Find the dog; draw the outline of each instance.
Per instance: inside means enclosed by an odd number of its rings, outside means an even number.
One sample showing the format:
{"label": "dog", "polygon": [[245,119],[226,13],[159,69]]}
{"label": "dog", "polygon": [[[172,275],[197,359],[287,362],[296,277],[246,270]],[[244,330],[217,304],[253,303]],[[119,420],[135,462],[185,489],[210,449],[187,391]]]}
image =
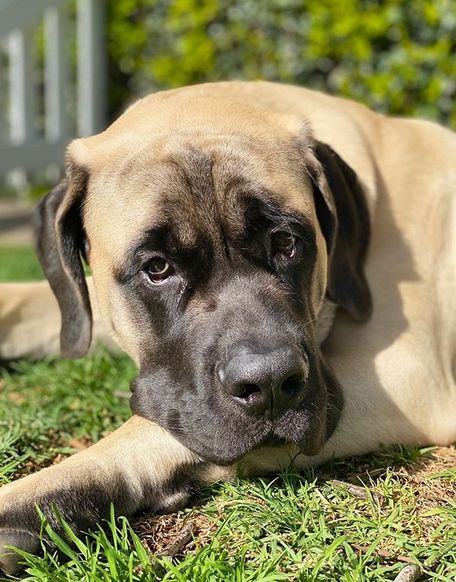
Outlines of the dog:
{"label": "dog", "polygon": [[[106,516],[111,502],[125,516],[141,511],[171,511],[183,506],[199,487],[222,479],[271,473],[292,463],[298,468],[341,456],[361,454],[397,443],[405,445],[451,444],[456,438],[456,134],[431,122],[386,117],[354,102],[305,89],[266,82],[225,82],[188,87],[151,95],[134,104],[102,134],[76,140],[68,147],[66,178],[38,206],[38,254],[61,312],[60,346],[65,357],[81,357],[91,348],[93,318],[97,337],[111,336],[138,363],[139,373],[132,385],[132,418],[106,439],[62,462],[0,489],[0,547],[11,544],[35,553],[39,549],[37,505],[57,528],[53,507],[77,530],[92,526]],[[24,286],[18,295],[3,288],[1,297],[5,313],[19,295],[33,317],[9,317],[4,335],[9,348],[23,337],[25,354],[55,351],[59,310],[44,282],[36,295]],[[42,345],[28,346],[27,332],[46,302],[50,316]],[[17,571],[19,557],[6,549],[0,550],[0,566],[8,575]],[[84,278],[83,260],[91,266],[93,281]]]}

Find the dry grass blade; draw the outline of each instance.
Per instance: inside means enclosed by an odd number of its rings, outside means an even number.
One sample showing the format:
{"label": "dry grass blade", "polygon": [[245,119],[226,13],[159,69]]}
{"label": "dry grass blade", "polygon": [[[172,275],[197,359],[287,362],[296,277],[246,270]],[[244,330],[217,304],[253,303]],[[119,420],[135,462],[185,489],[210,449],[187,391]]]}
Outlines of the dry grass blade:
{"label": "dry grass blade", "polygon": [[[414,566],[416,565],[413,559],[403,555],[398,555],[394,553],[384,550],[377,548],[374,553],[378,556],[386,559],[391,560],[407,563]],[[356,544],[352,544],[355,549],[362,553],[367,553],[370,548],[369,546]]]}
{"label": "dry grass blade", "polygon": [[185,547],[191,542],[196,532],[197,528],[195,523],[190,523],[179,532],[178,532],[176,540],[163,549],[158,555],[167,556],[173,558],[180,554]]}
{"label": "dry grass blade", "polygon": [[350,494],[357,498],[362,499],[368,499],[368,490],[364,487],[355,485],[351,483],[336,479],[331,479],[331,483],[344,487]]}

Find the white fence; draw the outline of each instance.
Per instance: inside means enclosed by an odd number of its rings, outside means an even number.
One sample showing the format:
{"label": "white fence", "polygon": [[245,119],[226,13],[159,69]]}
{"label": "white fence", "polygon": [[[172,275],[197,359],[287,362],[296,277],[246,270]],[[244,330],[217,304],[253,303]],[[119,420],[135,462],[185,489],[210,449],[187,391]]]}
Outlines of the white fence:
{"label": "white fence", "polygon": [[[62,167],[65,148],[71,138],[77,136],[85,136],[100,131],[105,125],[106,88],[104,0],[77,0],[76,27],[70,13],[72,3],[68,0],[0,0],[0,53],[2,69],[0,73],[0,181],[8,175],[24,175],[50,167]],[[38,32],[44,41],[41,77],[37,60]],[[76,38],[76,73],[71,62],[70,42]]]}

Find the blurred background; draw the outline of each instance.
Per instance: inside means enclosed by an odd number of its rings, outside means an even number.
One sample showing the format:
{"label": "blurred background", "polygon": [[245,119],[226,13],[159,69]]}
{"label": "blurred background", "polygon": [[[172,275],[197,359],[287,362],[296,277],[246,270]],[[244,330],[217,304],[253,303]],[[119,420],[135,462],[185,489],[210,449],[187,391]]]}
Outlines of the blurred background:
{"label": "blurred background", "polygon": [[62,175],[65,146],[73,137],[87,135],[101,130],[133,100],[145,93],[187,84],[226,79],[265,79],[298,84],[357,99],[376,109],[390,114],[421,116],[456,128],[456,0],[56,0],[0,0],[0,278],[23,277],[15,268],[28,256],[25,248],[31,245],[29,222],[30,204]]}

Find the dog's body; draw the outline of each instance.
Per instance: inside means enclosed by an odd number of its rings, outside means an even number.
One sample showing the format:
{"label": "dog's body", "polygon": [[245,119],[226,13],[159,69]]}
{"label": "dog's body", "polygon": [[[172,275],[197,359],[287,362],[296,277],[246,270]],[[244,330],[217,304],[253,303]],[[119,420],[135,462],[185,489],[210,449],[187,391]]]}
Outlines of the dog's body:
{"label": "dog's body", "polygon": [[[264,474],[287,466],[292,459],[298,467],[339,456],[364,453],[391,444],[448,444],[456,441],[456,134],[429,122],[387,118],[352,102],[298,88],[260,82],[208,84],[150,96],[135,104],[103,134],[74,142],[69,149],[69,184],[55,191],[41,209],[41,259],[63,312],[62,344],[67,353],[79,356],[90,346],[88,295],[67,230],[80,246],[83,231],[101,313],[116,341],[139,363],[140,375],[134,385],[133,408],[139,414],[105,440],[64,462],[5,487],[0,491],[0,542],[35,550],[38,527],[33,505],[38,502],[50,516],[54,504],[75,527],[87,527],[104,515],[111,500],[127,515],[144,508],[158,510],[182,505],[198,485],[238,474]],[[4,571],[14,571],[18,562],[11,553],[0,558]],[[8,314],[9,295],[0,295]],[[147,269],[133,265],[140,256]],[[172,353],[177,341],[183,355]],[[76,211],[85,230],[77,226]]]}

